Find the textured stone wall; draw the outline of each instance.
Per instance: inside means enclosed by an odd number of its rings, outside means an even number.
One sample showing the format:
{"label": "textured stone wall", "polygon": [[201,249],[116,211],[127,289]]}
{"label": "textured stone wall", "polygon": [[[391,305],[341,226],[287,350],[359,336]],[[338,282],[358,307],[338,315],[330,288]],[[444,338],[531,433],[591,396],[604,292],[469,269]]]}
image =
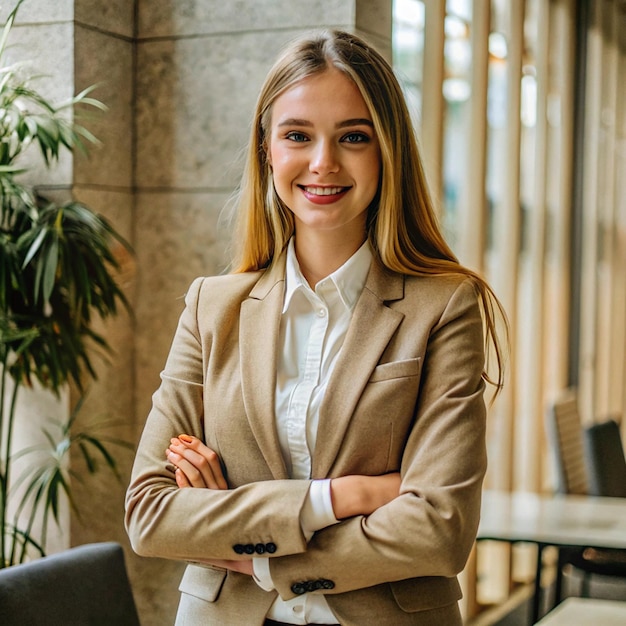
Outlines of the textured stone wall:
{"label": "textured stone wall", "polygon": [[[74,198],[86,204],[106,217],[132,245],[134,237],[133,127],[134,123],[134,4],[125,0],[73,0],[74,74],[74,93],[96,84],[93,96],[105,104],[108,110],[102,114],[91,114],[83,121],[100,141],[100,146],[90,147],[88,158],[76,152],[73,165],[72,192]],[[114,350],[108,360],[98,359],[98,379],[87,391],[86,402],[81,410],[79,424],[83,427],[106,424],[106,428],[97,432],[131,442],[135,442],[136,420],[134,409],[134,321],[123,309],[118,317],[99,326]],[[111,450],[119,464],[121,479],[117,480],[101,463],[102,468],[95,477],[87,476],[73,487],[81,506],[80,518],[73,516],[71,527],[71,545],[107,540],[118,541],[124,545],[131,572],[135,559],[129,547],[123,524],[124,496],[133,457],[132,451],[112,446]],[[119,278],[131,303],[134,304],[136,265],[122,247],[116,251],[124,269]],[[79,454],[72,456],[72,469],[85,476],[87,468]],[[76,401],[78,395],[74,392],[71,400]]]}

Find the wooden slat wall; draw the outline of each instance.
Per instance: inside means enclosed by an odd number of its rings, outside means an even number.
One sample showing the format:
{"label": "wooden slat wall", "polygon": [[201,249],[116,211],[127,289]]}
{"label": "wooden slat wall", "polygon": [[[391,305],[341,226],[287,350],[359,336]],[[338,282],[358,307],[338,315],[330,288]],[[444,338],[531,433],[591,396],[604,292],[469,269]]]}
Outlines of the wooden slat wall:
{"label": "wooden slat wall", "polygon": [[622,1],[622,10],[616,19],[617,29],[618,67],[617,83],[616,120],[615,126],[617,138],[616,143],[617,148],[615,156],[616,170],[615,184],[616,214],[614,246],[616,250],[615,261],[615,284],[616,298],[614,316],[615,324],[613,332],[615,338],[613,351],[612,374],[612,390],[614,394],[615,411],[622,416],[622,439],[626,441],[626,360],[624,356],[626,352],[626,300],[626,6]]}
{"label": "wooden slat wall", "polygon": [[523,49],[524,45],[523,29],[525,1],[520,0],[509,4],[505,35],[508,40],[506,102],[505,146],[502,156],[504,160],[504,182],[500,204],[495,209],[493,229],[494,233],[493,255],[488,268],[488,277],[507,312],[511,326],[511,346],[513,358],[508,362],[508,383],[494,404],[492,424],[497,424],[497,445],[492,446],[492,468],[496,470],[489,473],[487,485],[491,488],[510,490],[513,483],[513,463],[515,456],[513,441],[514,420],[517,392],[515,382],[517,378],[516,346],[518,338],[517,327],[517,317],[519,262],[519,244],[521,235],[520,186],[520,148],[521,132],[520,105]]}
{"label": "wooden slat wall", "polygon": [[584,422],[602,420],[608,415],[614,415],[626,422],[626,396],[625,392],[626,368],[624,356],[626,349],[626,268],[624,178],[626,174],[624,151],[625,128],[624,84],[626,6],[621,0],[605,0],[590,3],[591,26],[588,32],[587,73],[585,112],[585,165],[583,187],[584,233],[583,244],[583,271],[579,377],[581,412]]}
{"label": "wooden slat wall", "polygon": [[544,437],[543,407],[545,394],[544,379],[546,346],[543,320],[549,301],[545,296],[546,270],[547,193],[548,139],[549,60],[550,3],[540,2],[535,5],[536,15],[535,71],[536,91],[536,100],[532,178],[533,184],[528,210],[527,246],[524,275],[525,280],[523,300],[520,304],[520,319],[525,310],[524,335],[520,340],[525,356],[519,367],[523,370],[520,379],[520,410],[515,425],[516,459],[514,488],[530,491],[538,491],[541,485],[542,457],[533,450]]}
{"label": "wooden slat wall", "polygon": [[625,346],[625,334],[624,321],[626,317],[626,276],[624,258],[624,248],[618,245],[624,204],[623,195],[619,195],[619,184],[626,174],[624,167],[624,135],[620,133],[620,125],[623,132],[624,104],[624,83],[620,81],[620,64],[623,72],[624,60],[624,49],[619,47],[620,28],[625,27],[626,3],[615,0],[606,10],[604,42],[607,48],[605,63],[607,74],[605,89],[603,123],[606,127],[607,141],[606,186],[607,190],[606,203],[606,244],[610,251],[606,260],[608,266],[606,286],[607,308],[607,323],[604,343],[606,347],[605,378],[598,377],[599,400],[596,410],[596,416],[603,417],[610,414],[622,413],[624,406],[624,387],[620,384],[623,379],[626,358],[625,352],[617,348]]}
{"label": "wooden slat wall", "polygon": [[473,3],[472,12],[471,47],[472,51],[470,117],[468,132],[468,148],[465,155],[465,167],[467,171],[467,188],[460,201],[459,213],[458,246],[457,253],[461,262],[483,274],[485,263],[486,235],[488,214],[487,209],[486,183],[487,163],[487,106],[488,84],[489,36],[491,25],[491,8],[489,0],[478,0]]}
{"label": "wooden slat wall", "polygon": [[590,6],[592,26],[588,32],[586,102],[585,100],[585,134],[583,212],[581,307],[579,382],[579,402],[582,419],[585,421],[595,413],[596,396],[595,381],[595,370],[597,362],[598,294],[598,265],[599,215],[600,149],[599,129],[602,110],[602,62],[603,36],[601,27],[603,2],[591,2]]}
{"label": "wooden slat wall", "polygon": [[442,174],[443,160],[443,121],[444,103],[442,86],[444,78],[444,47],[445,37],[444,28],[446,4],[444,0],[425,0],[425,17],[424,56],[422,104],[422,124],[421,131],[422,155],[427,178],[434,198],[439,207],[443,192],[443,178]]}
{"label": "wooden slat wall", "polygon": [[553,90],[558,94],[559,102],[558,112],[560,123],[558,135],[554,139],[554,157],[550,163],[549,172],[559,171],[557,182],[552,185],[552,195],[548,194],[548,201],[553,201],[553,223],[549,233],[550,249],[547,260],[550,270],[548,274],[547,291],[552,297],[545,311],[545,337],[549,347],[544,370],[545,400],[552,400],[554,394],[567,387],[569,326],[570,278],[571,233],[572,223],[571,212],[573,203],[572,190],[573,160],[564,156],[574,154],[574,111],[575,41],[574,34],[576,30],[575,15],[576,0],[560,0],[550,3],[552,26],[550,36],[552,55],[558,68],[555,73]]}
{"label": "wooden slat wall", "polygon": [[[521,110],[521,92],[522,62],[524,43],[524,0],[508,4],[508,13],[504,27],[508,45],[506,64],[506,113],[504,149],[500,158],[504,158],[504,181],[501,198],[494,206],[493,225],[493,246],[487,269],[487,276],[507,311],[511,328],[511,348],[513,357],[508,361],[507,384],[492,407],[488,428],[488,441],[490,465],[486,479],[486,487],[493,489],[511,490],[513,486],[513,472],[516,455],[514,442],[517,390],[516,386],[517,372],[516,346],[518,341],[517,319],[519,263],[519,245],[521,236],[520,182]],[[487,542],[478,546],[477,558],[481,581],[478,591],[478,599],[483,602],[494,602],[507,597],[511,586],[512,556],[510,547],[503,543]]]}

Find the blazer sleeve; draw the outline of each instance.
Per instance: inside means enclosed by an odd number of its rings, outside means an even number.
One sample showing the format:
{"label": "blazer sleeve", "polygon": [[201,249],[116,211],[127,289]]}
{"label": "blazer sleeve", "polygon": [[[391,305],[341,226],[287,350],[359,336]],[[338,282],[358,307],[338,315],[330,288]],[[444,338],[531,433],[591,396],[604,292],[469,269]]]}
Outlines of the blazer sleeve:
{"label": "blazer sleeve", "polygon": [[486,465],[484,383],[482,377],[484,365],[484,344],[481,315],[474,286],[466,279],[454,291],[428,339],[414,422],[403,454],[401,470],[402,482],[400,496],[367,517],[357,516],[317,532],[311,540],[305,553],[270,559],[270,571],[277,590],[284,599],[294,597],[297,582],[317,579],[333,581],[332,588],[323,590],[324,594],[337,594],[382,583],[427,576],[453,577],[463,569],[475,538],[479,519],[481,491]]}
{"label": "blazer sleeve", "polygon": [[293,554],[306,550],[306,542],[301,530],[299,518],[310,484],[307,480],[266,480],[227,490],[179,489],[165,460],[165,450],[171,438],[185,432],[203,437],[203,353],[197,318],[198,301],[203,279],[197,279],[190,287],[158,389],[153,396],[153,405],[146,422],[138,447],[126,498],[125,524],[133,549],[140,555],[195,561],[205,558],[226,559],[251,558],[250,550],[257,554],[266,549],[277,555]]}

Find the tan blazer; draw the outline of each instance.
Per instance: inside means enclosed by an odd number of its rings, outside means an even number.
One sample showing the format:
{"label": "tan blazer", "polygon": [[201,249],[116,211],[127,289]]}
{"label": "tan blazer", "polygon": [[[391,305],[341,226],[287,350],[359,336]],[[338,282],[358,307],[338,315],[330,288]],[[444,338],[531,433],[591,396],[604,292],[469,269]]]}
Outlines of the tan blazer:
{"label": "tan blazer", "polygon": [[[192,284],[138,449],[127,499],[126,524],[133,548],[140,554],[190,561],[180,586],[182,597],[176,624],[260,625],[277,592],[286,600],[300,593],[325,593],[330,606],[343,626],[460,624],[457,602],[461,595],[456,576],[464,566],[475,537],[479,517],[481,485],[486,467],[484,385],[481,377],[484,361],[481,317],[473,283],[460,277],[409,277],[388,271],[375,257],[321,408],[317,444],[312,456],[313,479],[351,474],[375,475],[400,470],[403,476],[400,496],[368,517],[354,517],[316,533],[307,545],[301,532],[299,516],[310,481],[288,479],[274,423],[274,397],[278,334],[284,287],[284,261],[268,271],[198,279]],[[171,437],[183,433],[196,434],[222,457],[230,490],[178,489],[165,465],[164,452]],[[248,576],[193,564],[194,558],[233,559],[244,553],[268,555],[276,592],[265,592]]]}

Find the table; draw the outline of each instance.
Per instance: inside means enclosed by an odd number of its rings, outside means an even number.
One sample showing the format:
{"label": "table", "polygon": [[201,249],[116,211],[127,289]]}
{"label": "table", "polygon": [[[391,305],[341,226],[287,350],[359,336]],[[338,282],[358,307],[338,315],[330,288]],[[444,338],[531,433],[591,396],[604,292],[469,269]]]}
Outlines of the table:
{"label": "table", "polygon": [[539,611],[542,553],[545,546],[607,548],[626,549],[626,498],[613,498],[571,495],[542,495],[534,493],[518,492],[513,493],[487,490],[483,492],[480,522],[477,539],[502,541],[535,543],[538,547],[537,562],[531,624],[537,621]]}
{"label": "table", "polygon": [[538,622],[536,626],[586,626],[593,624],[604,626],[623,626],[626,622],[626,602],[619,601],[572,597],[565,600],[556,608]]}

